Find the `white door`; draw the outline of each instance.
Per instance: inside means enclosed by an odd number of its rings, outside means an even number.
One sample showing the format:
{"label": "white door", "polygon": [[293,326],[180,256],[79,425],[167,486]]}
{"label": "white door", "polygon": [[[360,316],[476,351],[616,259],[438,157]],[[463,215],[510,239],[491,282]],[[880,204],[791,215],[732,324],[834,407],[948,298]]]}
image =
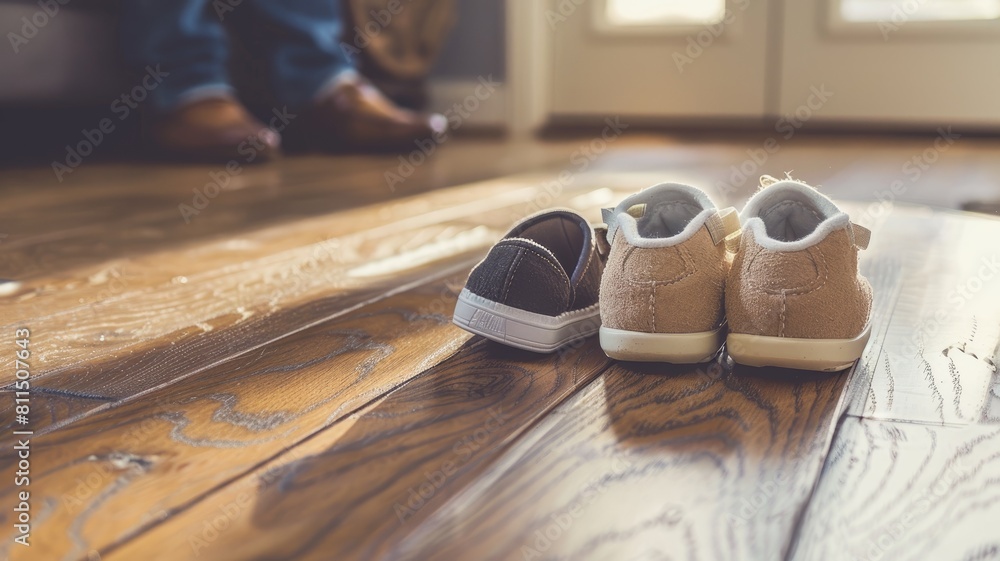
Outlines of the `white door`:
{"label": "white door", "polygon": [[551,34],[549,111],[552,117],[631,115],[658,118],[704,119],[761,118],[765,111],[768,0],[547,0],[544,14],[547,31]]}
{"label": "white door", "polygon": [[797,0],[784,3],[780,106],[783,113],[793,111],[809,88],[824,85],[832,94],[817,115],[817,120],[847,123],[995,127],[1000,124],[1000,0]]}
{"label": "white door", "polygon": [[796,124],[803,120],[849,126],[1000,127],[1000,0],[677,0],[509,0],[510,80],[514,94],[513,121],[526,128],[552,122],[620,116],[674,122],[712,123],[755,120]]}

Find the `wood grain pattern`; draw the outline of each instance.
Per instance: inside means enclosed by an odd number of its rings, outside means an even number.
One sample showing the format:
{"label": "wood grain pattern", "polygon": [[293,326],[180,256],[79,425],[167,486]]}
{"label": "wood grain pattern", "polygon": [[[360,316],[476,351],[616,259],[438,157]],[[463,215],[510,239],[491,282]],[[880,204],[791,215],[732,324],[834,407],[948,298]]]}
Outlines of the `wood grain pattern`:
{"label": "wood grain pattern", "polygon": [[900,278],[898,296],[894,296],[876,355],[871,344],[859,370],[859,378],[867,380],[849,408],[850,416],[842,423],[795,542],[792,560],[839,558],[862,560],[905,560],[928,559],[983,560],[1000,558],[1000,543],[992,530],[1000,502],[1000,435],[997,431],[997,346],[1000,335],[1000,302],[993,284],[996,253],[987,241],[1000,233],[1000,221],[909,207],[897,207],[876,227],[869,265],[882,267],[898,265]]}
{"label": "wood grain pattern", "polygon": [[1000,368],[994,374],[987,397],[983,418],[983,423],[1000,424]]}
{"label": "wood grain pattern", "polygon": [[[35,366],[34,385],[41,394],[87,398],[95,410],[103,403],[124,399],[242,353],[389,292],[411,285],[472,255],[480,254],[517,218],[533,211],[539,200],[586,208],[591,214],[613,194],[609,189],[591,189],[585,184],[554,195],[534,177],[473,184],[456,191],[400,201],[392,205],[325,217],[279,231],[266,230],[245,241],[253,250],[234,256],[232,241],[168,253],[124,265],[133,277],[124,292],[97,302],[85,302],[65,310],[57,307],[74,297],[73,290],[43,305],[50,313],[36,315],[32,321]],[[39,419],[35,429],[45,429],[50,415]],[[326,238],[328,231],[349,232]],[[11,402],[5,400],[0,408],[10,408]],[[29,312],[18,307],[19,316]]]}
{"label": "wood grain pattern", "polygon": [[996,522],[1000,516],[1000,426],[945,427],[864,419],[849,417],[841,426],[814,497],[806,513],[792,560],[834,559],[911,561],[932,559],[938,561],[985,561],[1000,558],[1000,534],[996,530]]}
{"label": "wood grain pattern", "polygon": [[[168,513],[176,511],[338,421],[457,351],[471,336],[450,324],[450,313],[465,275],[434,282],[367,306],[340,319],[305,330],[239,360],[235,360],[59,430],[32,440],[34,505],[52,505],[51,515],[35,521],[31,551],[11,550],[11,559],[76,559],[92,551],[98,551],[136,534]],[[12,542],[8,511],[0,512],[4,545]],[[13,470],[11,451],[4,449],[0,472]],[[0,494],[0,501],[13,501],[14,486],[6,483]]]}
{"label": "wood grain pattern", "polygon": [[[151,290],[180,277],[188,278],[214,271],[233,269],[249,260],[270,256],[280,262],[284,254],[296,252],[307,254],[311,246],[320,245],[313,260],[329,256],[333,250],[358,251],[344,243],[335,243],[339,238],[353,236],[358,239],[382,236],[387,232],[465,221],[505,228],[515,219],[561,200],[560,195],[587,189],[587,184],[553,190],[546,183],[550,176],[528,175],[478,183],[415,197],[405,197],[384,204],[331,214],[274,227],[266,227],[241,235],[203,241],[196,245],[182,244],[149,256],[122,258],[56,275],[35,282],[25,281],[15,298],[0,300],[0,306],[14,318],[45,316],[82,304],[91,305],[101,296],[105,299],[122,294],[125,288]],[[116,278],[126,286],[116,289],[111,285]],[[16,241],[7,240],[3,247],[16,246]],[[509,213],[483,211],[498,211],[509,206]]]}
{"label": "wood grain pattern", "polygon": [[[213,558],[267,559],[373,559],[412,530],[413,526],[470,481],[504,446],[518,437],[530,425],[604,369],[608,361],[592,338],[585,344],[551,356],[514,350],[477,338],[459,352],[355,415],[293,448],[276,461],[215,492],[210,499],[172,516],[141,536],[104,555],[103,559],[185,559],[207,554]],[[223,505],[240,506],[216,523]]]}
{"label": "wood grain pattern", "polygon": [[[550,357],[517,352],[471,337],[448,323],[455,292],[475,258],[518,217],[555,205],[580,209],[596,220],[598,209],[659,180],[681,181],[704,187],[723,205],[739,205],[756,188],[754,176],[741,181],[734,171],[762,141],[751,135],[733,139],[646,139],[579,164],[590,139],[547,145],[516,143],[501,149],[460,143],[448,147],[392,192],[382,174],[397,163],[391,158],[295,158],[245,172],[191,224],[183,224],[176,207],[207,181],[208,167],[84,166],[59,185],[47,169],[5,172],[1,181],[0,274],[23,280],[12,296],[0,296],[0,330],[22,321],[34,329],[36,389],[31,418],[41,434],[33,440],[33,549],[10,548],[11,511],[0,508],[0,559],[447,559],[610,559],[616,561],[680,559],[919,559],[983,560],[1000,557],[991,522],[998,514],[1000,373],[996,372],[997,298],[987,266],[1000,222],[903,205],[843,205],[876,233],[862,264],[877,290],[872,342],[852,378],[744,369],[609,365],[595,341]],[[885,142],[799,137],[768,158],[765,174],[788,169],[833,195],[871,198],[883,191],[926,138]],[[972,191],[969,169],[996,170],[995,148],[971,143],[947,152],[920,180],[906,183],[904,197],[946,201]],[[543,166],[547,171],[425,193],[427,189]],[[0,472],[12,472],[9,432],[0,426]],[[948,297],[960,282],[971,292],[960,307]],[[0,488],[0,504],[12,503],[10,481]],[[0,409],[9,414],[9,390],[0,390]],[[832,437],[842,408],[850,413]]]}
{"label": "wood grain pattern", "polygon": [[[350,274],[350,269],[381,259],[421,249],[425,260],[434,256],[421,246],[455,237],[460,250],[478,249],[491,241],[484,229],[491,225],[487,216],[473,224],[466,217],[531,199],[535,193],[529,180],[473,185],[449,197],[440,194],[347,213],[336,213],[291,225],[261,229],[251,235],[174,248],[142,258],[116,260],[64,276],[23,283],[20,295],[0,302],[10,326],[32,317],[34,329],[64,338],[40,341],[38,351],[49,369],[58,369],[68,362],[86,360],[72,344],[75,339],[100,347],[101,351],[121,351],[118,338],[130,344],[176,330],[179,323],[186,327],[209,321],[218,315],[265,304],[271,309],[309,296],[308,290],[350,288],[375,275]],[[154,302],[156,325],[147,326],[143,316],[123,326],[116,314],[137,313],[135,302],[148,300],[164,294],[165,305]],[[91,333],[106,327],[110,322],[123,331],[110,340]],[[496,229],[507,225],[509,217],[505,214],[492,224]],[[185,314],[169,314],[171,303]],[[463,237],[457,226],[473,233]]]}
{"label": "wood grain pattern", "polygon": [[[863,404],[851,412],[871,418],[957,425],[984,421],[996,368],[995,356],[1000,342],[1000,252],[991,241],[1000,237],[1000,221],[899,205],[875,227],[872,245],[863,257],[867,262],[898,263],[900,280],[898,295],[894,297],[879,355],[869,364],[870,380]],[[883,297],[889,287],[880,287]]]}
{"label": "wood grain pattern", "polygon": [[[53,539],[45,551],[66,558],[113,546],[156,522],[158,516],[176,509],[330,424],[338,417],[329,408],[372,399],[436,362],[433,341],[425,349],[406,322],[392,327],[402,333],[368,332],[367,323],[356,329],[350,323],[331,342],[342,347],[316,358],[302,351],[330,333],[316,323],[363,305],[360,317],[378,316],[383,305],[370,302],[450,270],[465,273],[484,249],[517,217],[534,211],[537,204],[561,203],[597,214],[596,209],[614,196],[612,190],[582,185],[557,193],[530,177],[470,185],[451,193],[443,192],[316,219],[281,229],[266,229],[248,236],[253,261],[230,265],[224,249],[233,245],[230,241],[165,254],[175,263],[186,262],[185,251],[199,252],[207,259],[190,261],[205,271],[159,287],[171,267],[160,259],[136,258],[129,266],[144,273],[132,291],[96,304],[148,322],[156,314],[158,335],[145,341],[124,335],[109,343],[139,344],[140,354],[111,362],[83,361],[93,374],[81,376],[72,368],[47,370],[36,376],[36,391],[47,398],[48,416],[34,423],[44,428],[36,439],[47,492],[38,499],[44,504],[64,502],[47,527],[71,527],[70,542]],[[320,369],[341,368],[347,377],[371,369],[370,358],[350,351],[359,340],[372,352],[389,353],[397,341],[420,367],[388,359],[380,377],[365,375],[363,384],[341,378],[337,395],[314,404],[308,390],[301,401],[286,402],[287,410],[259,413],[244,411],[258,403],[266,411],[274,396],[296,391],[295,386],[270,388],[242,370],[272,355],[273,368],[305,376]],[[268,298],[268,304],[239,306],[246,312],[232,324],[213,319],[199,323],[196,318],[217,315],[216,303],[195,296],[226,295],[237,282],[240,296]],[[273,337],[257,351],[212,367],[213,352],[242,353],[262,337]],[[183,477],[183,485],[159,480],[205,466],[209,457],[218,468]],[[446,318],[454,303],[452,291],[435,299],[438,318]],[[347,234],[300,247],[304,238],[340,228]],[[42,341],[33,351],[50,363],[60,357]],[[177,313],[150,308],[151,298],[173,303]],[[447,342],[466,334],[447,324],[441,332]],[[110,528],[91,522],[108,517],[125,521]],[[230,382],[254,381],[239,392]],[[136,431],[158,435],[135,442]],[[235,436],[217,428],[235,424]],[[80,478],[94,480],[78,490]],[[136,310],[132,303],[142,301],[147,308]],[[145,498],[138,501],[133,496],[139,489]],[[60,418],[63,409],[74,416]],[[350,228],[368,227],[352,234]]]}
{"label": "wood grain pattern", "polygon": [[192,203],[194,192],[224,174],[225,166],[85,163],[59,182],[48,167],[0,171],[0,190],[7,204],[0,211],[0,224],[8,237],[0,248],[0,278],[31,279],[111,260],[156,252],[180,244],[237,236],[254,230],[371,204],[386,202],[435,189],[558,165],[569,157],[577,142],[545,143],[503,143],[465,139],[460,142],[450,142],[400,183],[387,183],[386,172],[397,172],[400,163],[397,156],[303,157],[283,159],[265,166],[246,165],[190,224],[183,219],[177,206]]}
{"label": "wood grain pattern", "polygon": [[820,469],[839,413],[848,376],[773,370],[732,369],[726,364],[684,368],[664,365],[634,366],[618,363],[526,434],[488,471],[420,527],[387,557],[393,559],[571,560],[686,559],[782,559]]}

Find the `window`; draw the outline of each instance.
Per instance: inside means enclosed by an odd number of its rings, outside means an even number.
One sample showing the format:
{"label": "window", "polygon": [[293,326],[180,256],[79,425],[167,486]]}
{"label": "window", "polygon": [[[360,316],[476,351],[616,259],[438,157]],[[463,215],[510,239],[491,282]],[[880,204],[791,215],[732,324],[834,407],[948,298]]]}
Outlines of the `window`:
{"label": "window", "polygon": [[852,22],[927,21],[954,21],[987,20],[1000,18],[1000,0],[840,0],[840,15],[843,21]]}
{"label": "window", "polygon": [[721,21],[725,18],[726,0],[606,0],[606,9],[605,18],[608,24],[614,26],[627,27],[631,26],[642,27],[673,25],[683,26],[713,24]]}

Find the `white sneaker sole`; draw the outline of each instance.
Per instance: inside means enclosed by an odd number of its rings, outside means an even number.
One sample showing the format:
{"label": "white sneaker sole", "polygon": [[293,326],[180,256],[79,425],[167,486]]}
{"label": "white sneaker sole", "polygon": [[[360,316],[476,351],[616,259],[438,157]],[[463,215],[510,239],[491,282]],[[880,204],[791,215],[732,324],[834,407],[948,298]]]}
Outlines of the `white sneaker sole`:
{"label": "white sneaker sole", "polygon": [[867,325],[861,335],[853,339],[810,339],[777,337],[730,333],[727,338],[727,352],[736,363],[756,367],[766,366],[830,372],[843,370],[853,365],[862,355],[870,336],[870,325]]}
{"label": "white sneaker sole", "polygon": [[452,322],[465,330],[513,347],[538,352],[551,352],[574,341],[588,337],[596,333],[600,327],[599,305],[595,304],[589,307],[555,316],[533,313],[489,300],[463,289],[458,298]]}
{"label": "white sneaker sole", "polygon": [[664,362],[678,364],[690,364],[710,361],[718,352],[722,346],[725,338],[725,326],[712,331],[689,333],[649,333],[615,329],[601,326],[600,331],[600,340],[602,348],[609,357],[617,360],[641,362]]}

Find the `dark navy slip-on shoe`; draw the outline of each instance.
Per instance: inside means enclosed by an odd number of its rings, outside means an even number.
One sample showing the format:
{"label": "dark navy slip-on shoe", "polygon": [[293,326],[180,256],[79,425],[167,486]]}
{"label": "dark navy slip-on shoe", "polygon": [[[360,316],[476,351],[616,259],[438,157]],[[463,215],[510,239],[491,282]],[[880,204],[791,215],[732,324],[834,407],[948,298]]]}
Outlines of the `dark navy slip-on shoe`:
{"label": "dark navy slip-on shoe", "polygon": [[600,314],[598,299],[606,252],[601,249],[607,247],[602,230],[596,231],[585,218],[570,210],[558,209],[535,214],[521,221],[492,248],[484,260],[474,267],[456,305],[453,322],[463,329],[513,347],[539,352],[551,352],[571,342],[597,333],[600,327]]}

